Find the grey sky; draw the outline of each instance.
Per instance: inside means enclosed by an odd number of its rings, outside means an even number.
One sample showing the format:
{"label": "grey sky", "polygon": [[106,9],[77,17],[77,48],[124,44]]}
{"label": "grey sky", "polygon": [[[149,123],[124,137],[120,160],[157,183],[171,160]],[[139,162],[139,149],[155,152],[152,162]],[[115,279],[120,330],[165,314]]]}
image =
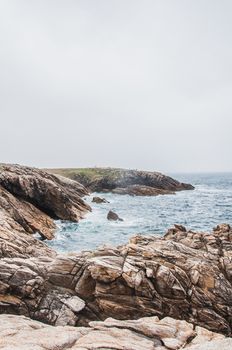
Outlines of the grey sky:
{"label": "grey sky", "polygon": [[159,170],[164,172],[185,171],[232,171],[232,20],[232,0],[43,0],[0,0],[0,71],[1,161],[48,167],[111,166]]}

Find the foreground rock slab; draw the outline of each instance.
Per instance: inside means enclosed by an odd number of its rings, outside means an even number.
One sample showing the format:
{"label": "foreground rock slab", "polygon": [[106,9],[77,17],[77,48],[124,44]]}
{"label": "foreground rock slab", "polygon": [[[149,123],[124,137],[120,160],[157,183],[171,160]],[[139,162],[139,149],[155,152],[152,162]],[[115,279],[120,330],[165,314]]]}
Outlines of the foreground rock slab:
{"label": "foreground rock slab", "polygon": [[232,339],[227,339],[222,335],[212,332],[200,327],[196,327],[184,321],[178,321],[171,318],[165,318],[159,321],[158,317],[149,317],[143,318],[133,321],[132,320],[120,321],[110,318],[102,322],[90,322],[89,327],[77,327],[63,326],[53,327],[27,318],[22,316],[6,315],[0,315],[0,350],[55,350],[59,349],[86,350],[114,349],[123,350],[176,350],[180,349],[197,350],[210,349],[212,350],[225,349],[229,350],[232,345]]}

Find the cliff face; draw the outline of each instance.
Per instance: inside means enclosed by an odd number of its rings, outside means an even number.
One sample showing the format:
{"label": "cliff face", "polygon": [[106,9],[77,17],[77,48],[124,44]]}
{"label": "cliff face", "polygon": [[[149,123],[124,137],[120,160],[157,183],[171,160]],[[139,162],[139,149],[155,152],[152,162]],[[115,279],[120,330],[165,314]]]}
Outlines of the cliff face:
{"label": "cliff face", "polygon": [[56,176],[34,168],[12,165],[0,164],[0,214],[6,224],[6,221],[12,229],[29,233],[39,232],[42,237],[49,239],[53,237],[55,226],[53,219],[60,219],[74,221],[78,221],[83,217],[86,212],[92,209],[85,203],[81,197],[89,193],[82,185],[68,179]]}
{"label": "cliff face", "polygon": [[195,188],[189,184],[182,183],[170,177],[157,172],[151,172],[131,170],[108,168],[87,168],[85,169],[50,169],[47,171],[57,174],[68,177],[81,183],[92,192],[111,192],[123,194],[140,195],[152,195],[167,194],[183,190],[191,190]]}

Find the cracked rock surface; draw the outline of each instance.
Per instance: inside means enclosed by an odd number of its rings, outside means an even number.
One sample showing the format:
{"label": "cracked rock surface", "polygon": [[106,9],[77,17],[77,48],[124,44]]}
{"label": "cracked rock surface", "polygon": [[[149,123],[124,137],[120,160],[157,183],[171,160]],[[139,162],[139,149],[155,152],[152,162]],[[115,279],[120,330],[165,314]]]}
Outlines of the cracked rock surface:
{"label": "cracked rock surface", "polygon": [[12,241],[11,231],[0,231],[0,235],[3,242],[1,246],[0,273],[0,313],[22,314],[52,325],[70,325],[87,326],[89,321],[103,320],[110,316],[119,319],[136,319],[147,316],[171,317],[184,320],[216,332],[230,335],[232,328],[232,231],[229,225],[219,225],[212,233],[207,233],[187,231],[184,227],[178,225],[174,228],[169,230],[164,237],[148,237],[136,236],[132,238],[128,244],[115,248],[105,247],[96,251],[59,255],[42,243],[20,231],[20,240]]}
{"label": "cracked rock surface", "polygon": [[54,327],[20,316],[4,315],[0,315],[0,349],[5,350],[41,350],[74,349],[84,350],[105,349],[112,350],[116,349],[121,350],[176,350],[180,349],[193,350],[201,350],[205,349],[218,350],[229,349],[232,345],[232,339],[225,338],[223,335],[211,332],[201,327],[196,327],[184,321],[180,321],[167,317],[161,320],[156,317],[150,317],[142,318],[137,320],[121,321],[109,318],[102,322],[90,322],[89,327],[82,327],[60,326]]}

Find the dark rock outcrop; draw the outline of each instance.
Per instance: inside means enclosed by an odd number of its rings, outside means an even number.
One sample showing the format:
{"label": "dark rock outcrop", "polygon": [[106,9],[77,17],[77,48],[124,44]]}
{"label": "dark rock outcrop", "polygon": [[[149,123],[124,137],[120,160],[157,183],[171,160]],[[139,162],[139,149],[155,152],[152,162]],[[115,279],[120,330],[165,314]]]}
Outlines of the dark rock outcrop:
{"label": "dark rock outcrop", "polygon": [[93,197],[92,202],[99,204],[104,203],[110,203],[104,198],[98,197],[94,196],[96,197]]}
{"label": "dark rock outcrop", "polygon": [[123,188],[119,188],[119,187],[112,190],[112,193],[119,194],[128,194],[134,196],[153,196],[169,194],[175,194],[175,192],[173,191],[156,188],[150,186],[138,185],[133,185]]}
{"label": "dark rock outcrop", "polygon": [[182,183],[170,177],[157,172],[153,172],[132,170],[108,168],[87,168],[85,169],[49,169],[48,171],[53,173],[62,175],[77,181],[81,183],[92,192],[112,192],[121,194],[140,195],[150,195],[169,194],[177,191],[186,190],[194,190],[193,185]]}
{"label": "dark rock outcrop", "polygon": [[114,212],[110,210],[107,215],[107,219],[110,221],[123,221],[123,219],[118,216],[119,215]]}
{"label": "dark rock outcrop", "polygon": [[81,184],[74,181],[47,173],[38,169],[15,165],[0,164],[0,206],[1,214],[13,229],[30,233],[34,233],[39,232],[43,238],[49,239],[53,238],[55,227],[53,219],[60,219],[74,221],[78,221],[83,217],[86,212],[92,209],[85,203],[81,197],[89,193]]}
{"label": "dark rock outcrop", "polygon": [[87,326],[89,321],[102,320],[111,317],[123,320],[150,316],[169,317],[185,320],[190,323],[204,327],[210,330],[230,335],[232,331],[232,231],[229,225],[218,226],[212,233],[192,232],[179,225],[169,230],[164,237],[148,237],[136,236],[132,238],[128,244],[117,248],[103,248],[95,251],[69,255],[57,255],[43,243],[21,232],[15,241],[10,228],[0,229],[1,244],[0,249],[0,313],[9,313],[25,315],[52,325],[70,325]]}

